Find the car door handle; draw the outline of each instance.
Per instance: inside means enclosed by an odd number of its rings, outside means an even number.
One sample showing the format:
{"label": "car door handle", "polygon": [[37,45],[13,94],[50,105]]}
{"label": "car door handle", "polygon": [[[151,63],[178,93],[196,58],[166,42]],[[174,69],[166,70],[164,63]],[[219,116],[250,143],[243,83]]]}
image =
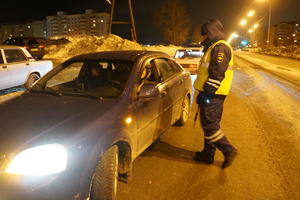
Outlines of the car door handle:
{"label": "car door handle", "polygon": [[160,95],[162,96],[160,97],[163,97],[167,95],[167,91],[163,90],[165,91],[162,91]]}
{"label": "car door handle", "polygon": [[30,63],[26,63],[27,66],[31,64]]}
{"label": "car door handle", "polygon": [[3,69],[7,69],[7,66],[2,66]]}

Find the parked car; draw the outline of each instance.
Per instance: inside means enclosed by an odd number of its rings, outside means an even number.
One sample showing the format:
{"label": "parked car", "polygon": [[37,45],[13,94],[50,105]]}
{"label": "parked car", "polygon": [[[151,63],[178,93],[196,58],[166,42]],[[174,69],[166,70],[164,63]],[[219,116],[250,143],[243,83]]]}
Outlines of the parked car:
{"label": "parked car", "polygon": [[27,88],[30,88],[34,82],[51,70],[53,67],[52,61],[36,61],[25,48],[14,46],[0,45],[0,90],[18,86],[23,85]]}
{"label": "parked car", "polygon": [[42,59],[45,54],[45,45],[40,42],[43,40],[39,40],[35,38],[28,38],[20,37],[16,37],[14,38],[10,38],[4,41],[3,45],[11,45],[20,46],[26,48],[32,56],[36,59]]}
{"label": "parked car", "polygon": [[81,55],[71,58],[55,68],[35,83],[31,89],[20,96],[6,102],[0,106],[0,115],[1,127],[0,138],[0,193],[2,199],[89,199],[93,200],[104,199],[115,199],[119,174],[123,178],[130,173],[133,161],[148,147],[163,134],[166,129],[175,124],[184,125],[188,118],[190,108],[192,84],[189,73],[166,54],[160,52],[142,51],[113,51]]}
{"label": "parked car", "polygon": [[201,57],[203,56],[203,53],[202,48],[198,47],[199,48],[192,48],[188,47],[190,48],[184,48],[178,49],[175,53],[174,58],[176,61],[178,63],[183,67],[187,69],[191,74],[196,74],[197,72]]}

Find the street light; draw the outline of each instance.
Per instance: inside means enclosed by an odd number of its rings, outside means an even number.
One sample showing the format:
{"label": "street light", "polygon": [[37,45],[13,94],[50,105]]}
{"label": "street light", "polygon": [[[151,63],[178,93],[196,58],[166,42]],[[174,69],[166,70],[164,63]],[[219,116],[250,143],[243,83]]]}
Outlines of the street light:
{"label": "street light", "polygon": [[242,19],[240,22],[241,27],[242,26],[245,26],[246,25],[248,21],[246,19]]}
{"label": "street light", "polygon": [[267,42],[267,46],[269,46],[270,42],[270,36],[271,28],[271,24],[272,8],[272,0],[255,0],[258,2],[263,3],[268,1],[269,3],[269,10],[268,14],[269,12],[268,16],[269,14],[268,19],[268,29]]}
{"label": "street light", "polygon": [[259,27],[259,23],[258,25],[257,23],[253,25],[253,29],[257,29]]}
{"label": "street light", "polygon": [[255,15],[255,11],[254,10],[250,10],[247,14],[247,17],[253,17]]}
{"label": "street light", "polygon": [[253,29],[249,29],[248,32],[249,34],[250,32],[250,34],[254,32],[254,30]]}

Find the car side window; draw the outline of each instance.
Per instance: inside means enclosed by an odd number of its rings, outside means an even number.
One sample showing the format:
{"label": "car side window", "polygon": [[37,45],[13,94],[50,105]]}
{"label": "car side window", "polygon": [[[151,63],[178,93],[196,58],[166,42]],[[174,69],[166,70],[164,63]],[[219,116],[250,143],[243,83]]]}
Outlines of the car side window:
{"label": "car side window", "polygon": [[173,67],[174,71],[177,73],[184,71],[183,70],[175,61],[171,60],[169,60],[169,62]]}
{"label": "car side window", "polygon": [[6,49],[5,51],[4,49],[5,58],[6,56],[7,63],[20,62],[26,61],[27,60],[25,56],[21,50],[17,49]]}
{"label": "car side window", "polygon": [[176,74],[176,70],[175,72],[173,65],[169,63],[170,62],[166,59],[156,59],[155,62],[155,64],[159,71],[160,75],[161,81],[165,81],[166,80],[175,74]]}
{"label": "car side window", "polygon": [[140,81],[144,79],[146,82],[147,83],[158,83],[159,81],[157,74],[157,72],[155,68],[155,66],[153,62],[153,60],[149,61],[147,61],[143,66],[141,72],[139,76],[139,79]]}

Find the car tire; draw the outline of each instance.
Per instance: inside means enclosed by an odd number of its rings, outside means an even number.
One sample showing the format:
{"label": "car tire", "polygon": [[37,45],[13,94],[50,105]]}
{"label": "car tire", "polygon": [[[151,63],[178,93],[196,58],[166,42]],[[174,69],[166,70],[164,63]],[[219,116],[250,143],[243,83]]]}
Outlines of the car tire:
{"label": "car tire", "polygon": [[118,154],[118,146],[114,145],[104,153],[101,157],[101,158],[96,167],[94,175],[92,179],[90,198],[92,200],[114,200],[116,197],[118,178],[118,165],[119,161]]}
{"label": "car tire", "polygon": [[35,82],[39,79],[40,79],[40,78],[39,74],[35,73],[31,73],[33,74],[30,74],[24,86],[26,89],[30,89]]}
{"label": "car tire", "polygon": [[182,104],[181,112],[180,117],[176,123],[175,124],[175,125],[180,126],[184,126],[186,123],[188,119],[190,110],[190,98],[187,96],[186,96]]}

